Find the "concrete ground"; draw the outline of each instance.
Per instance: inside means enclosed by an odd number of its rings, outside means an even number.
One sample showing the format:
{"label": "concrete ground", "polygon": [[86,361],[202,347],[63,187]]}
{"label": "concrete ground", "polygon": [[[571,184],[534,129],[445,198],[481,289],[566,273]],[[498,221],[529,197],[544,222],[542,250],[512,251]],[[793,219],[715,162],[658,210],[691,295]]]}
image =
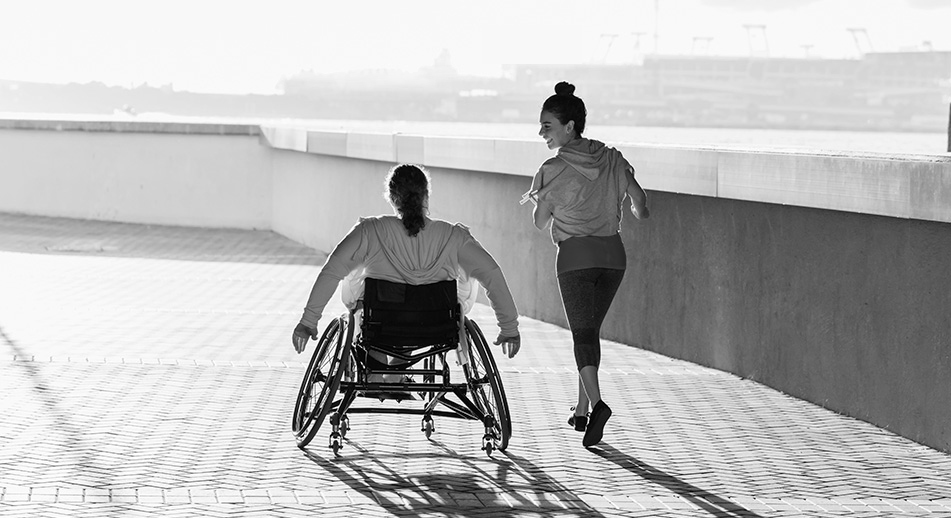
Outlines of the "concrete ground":
{"label": "concrete ground", "polygon": [[[0,214],[0,516],[268,515],[275,516],[645,516],[658,517],[951,516],[951,456],[735,376],[612,342],[604,342],[603,394],[615,411],[599,447],[583,449],[580,435],[565,424],[577,385],[567,330],[527,318],[522,321],[523,351],[511,361],[497,356],[514,421],[510,448],[488,457],[480,450],[482,429],[474,422],[442,419],[430,440],[419,431],[418,416],[352,415],[348,442],[335,458],[323,430],[305,452],[297,449],[290,427],[291,412],[308,356],[295,354],[289,338],[324,255],[270,232],[174,228]],[[480,305],[470,314],[492,337],[496,332],[491,309]],[[344,308],[335,297],[327,314],[338,315]]]}

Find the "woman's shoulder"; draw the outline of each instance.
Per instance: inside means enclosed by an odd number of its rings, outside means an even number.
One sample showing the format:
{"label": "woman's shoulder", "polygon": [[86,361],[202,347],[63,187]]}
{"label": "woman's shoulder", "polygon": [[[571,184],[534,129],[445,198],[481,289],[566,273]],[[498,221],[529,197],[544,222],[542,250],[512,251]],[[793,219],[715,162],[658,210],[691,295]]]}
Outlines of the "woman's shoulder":
{"label": "woman's shoulder", "polygon": [[567,164],[562,158],[556,155],[547,159],[540,165],[539,170],[540,171],[560,169],[564,168]]}
{"label": "woman's shoulder", "polygon": [[448,221],[440,219],[430,219],[426,226],[430,227],[434,230],[453,233],[462,232],[468,233],[468,226],[461,223]]}
{"label": "woman's shoulder", "polygon": [[568,163],[560,157],[556,155],[544,161],[540,166],[535,175],[533,182],[537,182],[546,183],[552,179],[560,175],[565,169],[569,167]]}
{"label": "woman's shoulder", "polygon": [[374,216],[370,216],[360,217],[357,224],[358,225],[368,226],[393,224],[398,223],[401,225],[402,223],[399,217],[392,215],[378,215]]}
{"label": "woman's shoulder", "polygon": [[457,222],[452,224],[454,233],[464,236],[471,236],[471,232],[469,227],[462,223]]}
{"label": "woman's shoulder", "polygon": [[398,229],[403,229],[402,221],[399,217],[391,215],[378,215],[372,216],[360,217],[357,223],[351,232],[358,232],[365,236],[374,236],[391,235]]}
{"label": "woman's shoulder", "polygon": [[450,240],[458,240],[463,241],[471,237],[471,233],[469,227],[463,223],[455,222],[451,222],[439,219],[433,219],[426,225],[439,234],[448,235]]}

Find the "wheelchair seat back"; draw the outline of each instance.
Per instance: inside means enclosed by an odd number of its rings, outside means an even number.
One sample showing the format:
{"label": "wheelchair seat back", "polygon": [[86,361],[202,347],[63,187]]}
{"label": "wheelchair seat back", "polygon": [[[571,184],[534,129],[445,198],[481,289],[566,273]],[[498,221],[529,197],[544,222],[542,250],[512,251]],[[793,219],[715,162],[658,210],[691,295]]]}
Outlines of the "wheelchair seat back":
{"label": "wheelchair seat back", "polygon": [[364,343],[396,351],[405,351],[438,344],[457,346],[459,340],[460,310],[455,279],[423,285],[411,285],[391,282],[367,277],[365,284],[362,325],[362,339]]}

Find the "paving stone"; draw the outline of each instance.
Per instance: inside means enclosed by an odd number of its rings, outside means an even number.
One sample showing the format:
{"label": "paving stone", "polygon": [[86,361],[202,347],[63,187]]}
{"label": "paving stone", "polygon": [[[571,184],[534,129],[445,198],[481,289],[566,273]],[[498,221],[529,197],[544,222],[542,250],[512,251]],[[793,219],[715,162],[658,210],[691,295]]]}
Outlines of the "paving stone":
{"label": "paving stone", "polygon": [[[348,438],[338,457],[328,449],[323,429],[306,452],[297,448],[290,430],[290,415],[310,352],[297,356],[287,340],[325,255],[269,232],[131,225],[0,214],[0,416],[0,516],[315,516],[695,516],[716,513],[725,516],[951,516],[951,457],[859,421],[838,415],[735,376],[603,340],[602,390],[615,412],[598,447],[585,450],[580,435],[565,424],[577,385],[568,330],[527,318],[521,324],[525,347],[515,359],[497,358],[513,419],[513,436],[508,450],[488,457],[480,450],[481,430],[476,422],[440,418],[430,440],[419,431],[419,417],[353,413]],[[98,253],[49,252],[46,245],[85,236],[111,240],[110,251]],[[477,304],[470,315],[490,336],[496,332],[491,308]],[[51,336],[45,323],[53,313],[67,334]],[[344,308],[335,296],[326,314],[339,314]]]}

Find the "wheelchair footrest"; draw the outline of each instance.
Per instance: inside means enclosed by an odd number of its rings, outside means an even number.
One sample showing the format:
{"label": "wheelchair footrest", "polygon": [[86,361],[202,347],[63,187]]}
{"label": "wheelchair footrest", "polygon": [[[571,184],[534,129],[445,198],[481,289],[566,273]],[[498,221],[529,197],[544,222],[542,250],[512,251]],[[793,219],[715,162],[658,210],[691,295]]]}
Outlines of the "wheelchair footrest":
{"label": "wheelchair footrest", "polygon": [[417,393],[421,392],[425,393],[436,392],[453,392],[466,391],[468,386],[460,383],[443,384],[439,383],[401,383],[397,382],[391,383],[368,383],[342,382],[340,385],[340,390],[345,391],[352,388],[358,392],[413,392]]}
{"label": "wheelchair footrest", "polygon": [[373,399],[386,400],[395,400],[399,401],[408,400],[418,400],[417,396],[413,393],[400,391],[369,391],[360,392],[356,393],[358,397],[364,397]]}

